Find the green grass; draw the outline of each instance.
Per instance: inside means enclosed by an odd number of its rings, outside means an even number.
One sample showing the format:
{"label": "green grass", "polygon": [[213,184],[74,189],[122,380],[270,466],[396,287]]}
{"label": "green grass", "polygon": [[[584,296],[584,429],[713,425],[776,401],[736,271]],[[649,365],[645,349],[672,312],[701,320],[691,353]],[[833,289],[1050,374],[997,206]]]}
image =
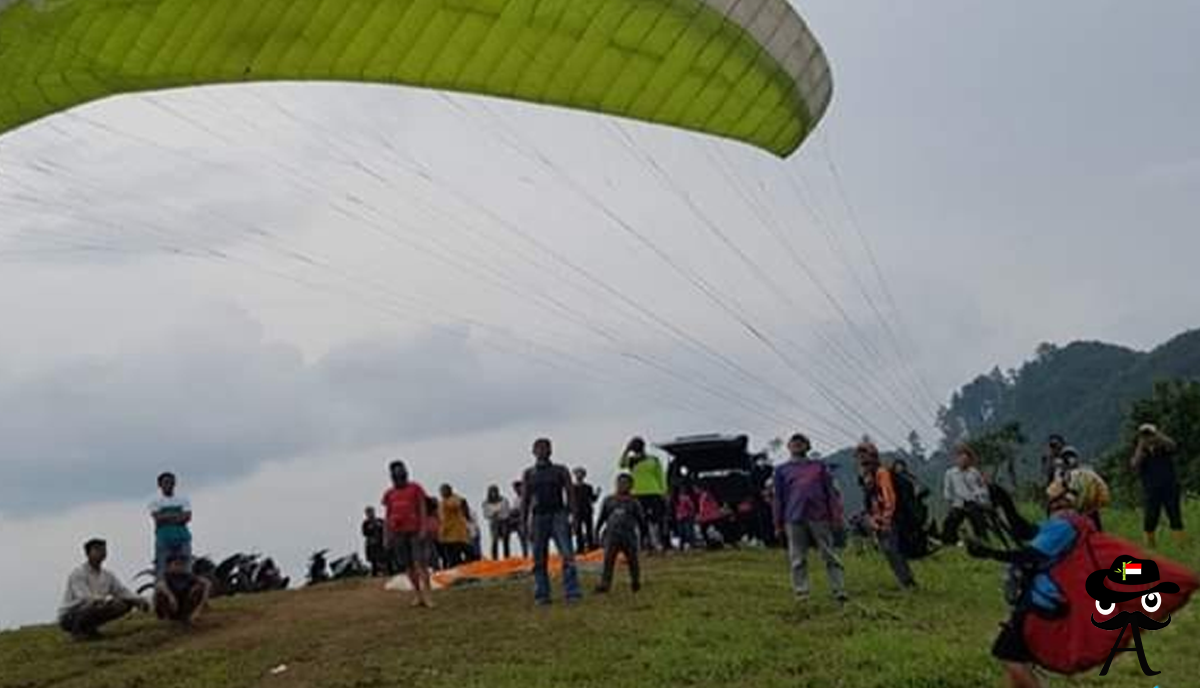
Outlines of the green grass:
{"label": "green grass", "polygon": [[[521,688],[544,686],[728,686],[801,688],[805,686],[974,688],[1000,684],[999,666],[988,655],[998,622],[1005,617],[999,565],[971,560],[956,548],[914,564],[924,590],[912,596],[898,593],[882,560],[872,553],[847,554],[848,582],[853,601],[842,614],[827,598],[823,570],[814,571],[814,599],[802,609],[790,599],[783,553],[759,550],[669,557],[649,561],[646,588],[636,599],[622,587],[608,597],[588,596],[580,606],[533,609],[528,582],[441,592],[436,611],[412,610],[403,595],[382,592],[375,581],[216,602],[213,613],[190,633],[141,618],[114,625],[101,643],[70,643],[53,627],[41,627],[0,634],[0,687],[179,688],[233,688],[252,686],[371,688],[390,686]],[[1197,685],[1200,668],[1200,620],[1195,603],[1177,615],[1168,629],[1145,634],[1148,659],[1161,676],[1143,677],[1134,656],[1121,656],[1108,677],[1055,678],[1054,685],[1152,688]],[[1161,554],[1196,566],[1200,548],[1189,542],[1181,547],[1164,543]],[[1109,514],[1114,530],[1137,532],[1136,513]],[[1191,523],[1200,523],[1200,508],[1189,507]],[[289,670],[274,677],[269,670],[283,663]]]}

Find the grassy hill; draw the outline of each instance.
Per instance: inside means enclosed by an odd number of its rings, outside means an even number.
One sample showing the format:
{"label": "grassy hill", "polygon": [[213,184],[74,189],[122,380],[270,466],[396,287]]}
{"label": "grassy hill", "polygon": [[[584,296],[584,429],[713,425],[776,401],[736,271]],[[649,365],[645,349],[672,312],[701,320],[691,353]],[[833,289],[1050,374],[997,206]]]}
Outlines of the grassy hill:
{"label": "grassy hill", "polygon": [[[533,609],[527,582],[442,591],[436,611],[413,610],[402,595],[382,591],[377,580],[216,602],[214,612],[190,633],[141,618],[115,625],[104,642],[70,643],[53,627],[41,627],[0,634],[0,687],[185,688],[297,687],[302,688],[465,687],[616,686],[803,686],[975,688],[999,684],[999,668],[988,655],[997,622],[1004,617],[1000,566],[971,560],[955,548],[915,564],[923,590],[910,596],[897,593],[882,561],[873,553],[848,553],[848,582],[854,602],[841,613],[825,597],[823,571],[815,571],[815,599],[801,609],[790,599],[783,553],[759,550],[674,556],[650,561],[646,589],[636,598],[623,588],[608,597],[588,596],[580,605]],[[1121,657],[1108,677],[1086,676],[1069,682],[1071,686],[1121,688],[1193,685],[1199,672],[1200,602],[1175,617],[1169,628],[1145,635],[1150,666],[1164,673],[1152,679],[1142,676],[1135,658]],[[1200,560],[1200,547],[1190,544],[1163,553],[1192,564]],[[1136,514],[1124,513],[1111,518],[1122,532],[1137,532]],[[1191,523],[1200,523],[1200,505],[1191,504]],[[271,669],[285,663],[288,671],[272,676]]]}

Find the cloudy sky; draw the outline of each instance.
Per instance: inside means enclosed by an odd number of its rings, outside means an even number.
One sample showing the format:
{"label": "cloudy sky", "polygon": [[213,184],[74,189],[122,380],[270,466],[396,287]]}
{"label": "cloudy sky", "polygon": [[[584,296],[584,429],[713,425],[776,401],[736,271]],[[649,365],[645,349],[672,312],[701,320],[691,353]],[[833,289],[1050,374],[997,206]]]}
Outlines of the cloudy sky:
{"label": "cloudy sky", "polygon": [[682,132],[562,111],[395,88],[285,85],[209,89],[127,98],[87,106],[0,138],[0,548],[0,626],[48,620],[84,538],[108,537],[116,571],[127,576],[150,556],[150,525],[144,509],[159,470],[176,469],[195,505],[199,551],[267,550],[298,575],[306,553],[318,548],[351,551],[360,508],[380,497],[386,460],[403,455],[427,485],[449,481],[476,501],[489,481],[507,483],[525,464],[533,437],[553,435],[563,460],[589,466],[604,484],[623,440],[634,431],[658,439],[704,431],[748,431],[758,444],[800,426],[829,450],[865,432],[892,443],[915,427],[929,436],[934,405],[977,371],[1018,364],[1039,342],[1102,339],[1145,348],[1195,324],[1200,302],[1191,263],[1200,248],[1194,220],[1200,191],[1200,49],[1191,36],[1200,8],[1183,0],[1130,5],[1113,1],[860,3],[808,0],[799,7],[827,48],[835,71],[835,100],[818,134],[790,161]]}

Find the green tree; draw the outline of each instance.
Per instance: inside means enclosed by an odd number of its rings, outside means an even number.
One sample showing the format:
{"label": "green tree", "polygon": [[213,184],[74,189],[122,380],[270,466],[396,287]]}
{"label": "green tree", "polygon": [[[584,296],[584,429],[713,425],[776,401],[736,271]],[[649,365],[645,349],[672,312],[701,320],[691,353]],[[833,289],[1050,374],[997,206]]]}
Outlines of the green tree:
{"label": "green tree", "polygon": [[1003,471],[1010,486],[1020,491],[1022,486],[1017,466],[1017,461],[1021,448],[1027,441],[1019,423],[1011,422],[991,431],[977,435],[965,442],[977,455],[983,468],[994,475]]}

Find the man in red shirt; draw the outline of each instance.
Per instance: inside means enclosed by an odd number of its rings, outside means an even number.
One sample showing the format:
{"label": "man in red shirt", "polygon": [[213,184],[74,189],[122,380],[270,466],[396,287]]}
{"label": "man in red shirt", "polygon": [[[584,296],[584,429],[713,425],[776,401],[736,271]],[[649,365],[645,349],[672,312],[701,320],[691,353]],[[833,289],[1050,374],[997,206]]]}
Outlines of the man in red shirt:
{"label": "man in red shirt", "polygon": [[426,528],[426,493],[418,483],[410,481],[406,465],[400,461],[393,461],[389,467],[393,486],[384,493],[382,503],[386,510],[386,519],[388,548],[394,563],[408,574],[415,596],[413,606],[434,607],[431,594],[431,584],[428,566],[430,545]]}

